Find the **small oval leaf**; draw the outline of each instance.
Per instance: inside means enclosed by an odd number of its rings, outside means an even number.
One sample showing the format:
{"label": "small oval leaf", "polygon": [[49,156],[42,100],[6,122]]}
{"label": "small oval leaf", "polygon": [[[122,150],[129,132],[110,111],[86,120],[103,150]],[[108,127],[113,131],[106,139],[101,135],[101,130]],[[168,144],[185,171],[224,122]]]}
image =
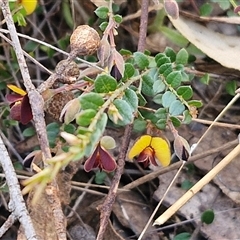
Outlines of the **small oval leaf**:
{"label": "small oval leaf", "polygon": [[81,96],[79,98],[81,105],[81,107],[83,110],[87,109],[91,109],[98,110],[99,108],[104,102],[103,98],[98,93],[90,92],[92,93],[88,93]]}
{"label": "small oval leaf", "polygon": [[[113,102],[119,113],[122,117],[122,119],[118,119],[117,125],[124,126],[131,123],[133,119],[133,115],[131,107],[125,100],[117,99]],[[109,116],[110,118],[111,120],[111,116]]]}
{"label": "small oval leaf", "polygon": [[80,126],[86,127],[87,126],[91,123],[92,119],[94,118],[96,114],[96,110],[91,109],[87,109],[82,111],[78,114],[77,113],[76,119],[76,123]]}
{"label": "small oval leaf", "polygon": [[176,54],[174,50],[172,48],[168,47],[167,46],[164,52],[166,55],[167,56],[171,59],[171,62],[174,62],[176,58]]}
{"label": "small oval leaf", "polygon": [[124,78],[123,76],[124,80],[127,79],[132,78],[130,77],[134,76],[135,72],[135,69],[133,65],[129,63],[126,63],[125,65]]}
{"label": "small oval leaf", "polygon": [[177,94],[183,98],[184,100],[188,100],[193,96],[193,92],[191,87],[189,86],[180,86],[177,90]]}
{"label": "small oval leaf", "polygon": [[111,76],[104,74],[100,74],[102,75],[98,75],[94,83],[95,91],[98,93],[108,93],[113,91],[116,90],[117,86],[117,83],[116,79]]}
{"label": "small oval leaf", "polygon": [[154,82],[154,79],[149,75],[144,75],[142,78],[143,82],[142,80],[142,93],[148,96],[153,96],[154,94],[153,86]]}
{"label": "small oval leaf", "polygon": [[136,52],[133,54],[135,62],[141,70],[142,70],[148,67],[149,66],[149,62],[148,57],[144,54],[140,52]]}
{"label": "small oval leaf", "polygon": [[108,17],[109,9],[107,7],[101,6],[103,7],[99,7],[94,11],[97,16],[101,19],[105,19]]}
{"label": "small oval leaf", "polygon": [[185,106],[178,100],[176,100],[172,102],[169,108],[169,112],[172,116],[176,116],[182,114],[185,109]]}
{"label": "small oval leaf", "polygon": [[167,83],[170,85],[172,86],[170,87],[176,88],[181,84],[182,76],[180,71],[175,71],[173,72],[172,72],[169,74],[168,75],[166,78]]}
{"label": "small oval leaf", "polygon": [[215,215],[213,211],[211,210],[206,210],[201,216],[201,220],[203,223],[210,224],[213,222]]}
{"label": "small oval leaf", "polygon": [[137,110],[138,104],[138,99],[137,94],[133,90],[128,88],[128,90],[127,88],[123,97],[123,101],[124,100],[128,103],[132,110],[132,112],[135,112]]}
{"label": "small oval leaf", "polygon": [[172,92],[168,91],[164,93],[162,97],[162,103],[163,107],[167,108],[170,107],[171,103],[176,100],[176,97]]}
{"label": "small oval leaf", "polygon": [[188,58],[189,56],[187,51],[183,48],[177,53],[176,57],[176,61],[175,59],[176,64],[181,64],[186,65],[188,62]]}

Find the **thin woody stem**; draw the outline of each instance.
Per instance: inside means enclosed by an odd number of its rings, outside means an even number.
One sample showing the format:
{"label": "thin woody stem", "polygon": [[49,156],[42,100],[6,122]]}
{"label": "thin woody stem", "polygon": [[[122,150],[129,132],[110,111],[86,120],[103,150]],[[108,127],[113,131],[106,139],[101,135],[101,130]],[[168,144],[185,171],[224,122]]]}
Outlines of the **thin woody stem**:
{"label": "thin woody stem", "polygon": [[[117,194],[118,188],[122,174],[124,170],[126,156],[131,137],[132,127],[133,129],[133,124],[130,124],[126,126],[121,147],[119,156],[117,161],[118,165],[114,176],[112,182],[109,192],[103,204],[100,208],[100,226],[99,231],[97,236],[97,240],[101,240],[104,238],[104,234],[107,226],[112,209]],[[144,51],[145,47],[145,41],[147,29],[148,11],[149,0],[143,0],[142,3],[142,11],[140,29],[140,34],[139,38],[138,51]],[[112,1],[109,2],[110,8],[112,5]]]}

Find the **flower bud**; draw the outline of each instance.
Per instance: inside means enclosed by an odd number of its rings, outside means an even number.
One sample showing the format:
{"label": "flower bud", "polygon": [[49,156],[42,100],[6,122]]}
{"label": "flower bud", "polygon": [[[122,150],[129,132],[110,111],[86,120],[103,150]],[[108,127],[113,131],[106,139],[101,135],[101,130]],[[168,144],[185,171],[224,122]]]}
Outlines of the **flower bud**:
{"label": "flower bud", "polygon": [[164,6],[166,13],[174,19],[177,19],[179,16],[179,10],[177,2],[174,0],[164,0]]}

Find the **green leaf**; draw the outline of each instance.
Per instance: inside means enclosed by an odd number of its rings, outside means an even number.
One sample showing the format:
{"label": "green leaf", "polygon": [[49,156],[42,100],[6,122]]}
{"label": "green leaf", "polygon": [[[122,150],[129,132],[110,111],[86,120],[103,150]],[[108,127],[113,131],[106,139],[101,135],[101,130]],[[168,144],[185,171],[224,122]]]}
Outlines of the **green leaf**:
{"label": "green leaf", "polygon": [[72,16],[72,12],[70,6],[70,2],[66,1],[62,1],[62,7],[61,5],[62,12],[64,19],[64,20],[70,28],[71,29],[73,29],[74,25],[73,19]]}
{"label": "green leaf", "polygon": [[120,24],[122,21],[122,16],[117,14],[113,16],[114,19],[116,23]]}
{"label": "green leaf", "polygon": [[124,80],[129,79],[133,76],[134,76],[135,72],[135,70],[134,66],[130,63],[125,63],[125,68],[123,80],[124,78]]}
{"label": "green leaf", "polygon": [[142,80],[142,93],[148,96],[153,96],[154,94],[153,86],[154,82],[154,79],[149,75],[144,75],[142,78],[143,82]]}
{"label": "green leaf", "polygon": [[173,239],[174,240],[190,240],[191,238],[191,234],[186,232],[182,232],[184,233],[177,234]]}
{"label": "green leaf", "polygon": [[213,211],[214,210],[206,210],[201,216],[201,220],[203,223],[210,224],[212,223],[215,217],[215,215]]}
{"label": "green leaf", "polygon": [[170,58],[171,62],[174,62],[176,58],[176,54],[174,50],[172,48],[168,47],[167,46],[164,52],[166,55],[167,56]]}
{"label": "green leaf", "polygon": [[176,88],[181,84],[182,76],[180,71],[174,71],[167,75],[166,80],[169,85],[171,85],[172,88]]}
{"label": "green leaf", "polygon": [[188,63],[188,58],[189,56],[187,51],[183,48],[177,53],[176,57],[176,61],[175,59],[176,64],[180,64],[185,65]]}
{"label": "green leaf", "polygon": [[173,71],[172,67],[172,63],[166,63],[162,65],[159,67],[159,72],[161,75],[162,73],[164,77],[168,77],[166,76],[171,73]]}
{"label": "green leaf", "polygon": [[209,16],[211,13],[213,9],[212,5],[208,3],[203,4],[200,8],[200,16]]}
{"label": "green leaf", "polygon": [[169,112],[172,116],[176,116],[182,114],[185,109],[185,106],[178,100],[176,100],[172,102],[169,108]]}
{"label": "green leaf", "polygon": [[157,62],[156,61],[157,67],[163,66],[162,65],[167,63],[171,63],[170,57],[164,56],[160,58],[159,58]]}
{"label": "green leaf", "polygon": [[189,190],[194,184],[190,181],[186,179],[187,180],[184,180],[181,184],[181,188],[184,190]]}
{"label": "green leaf", "polygon": [[34,135],[35,135],[36,132],[34,128],[32,127],[28,127],[30,128],[26,128],[23,132],[23,136],[26,137],[30,137]]}
{"label": "green leaf", "polygon": [[116,79],[111,76],[105,74],[101,74],[99,75],[98,75],[94,83],[95,91],[98,93],[108,93],[113,91],[116,90],[117,86],[117,82]]}
{"label": "green leaf", "polygon": [[95,129],[92,133],[90,139],[90,141],[85,150],[85,156],[88,157],[91,155],[96,146],[103,134],[103,133],[105,130],[108,119],[107,114],[105,113],[103,113],[101,117],[99,119],[95,127]]}
{"label": "green leaf", "polygon": [[202,103],[200,100],[190,100],[189,102],[188,100],[188,105],[198,107],[196,108],[202,107],[203,104]]}
{"label": "green leaf", "polygon": [[55,147],[56,141],[57,138],[60,131],[60,125],[58,123],[54,122],[49,124],[48,124],[46,128],[47,132],[48,139],[49,141],[50,147]]}
{"label": "green leaf", "polygon": [[80,126],[86,127],[89,126],[92,120],[95,116],[97,112],[95,111],[97,110],[89,109],[85,109],[87,110],[82,110],[81,112],[77,114],[76,119],[76,123]]}
{"label": "green leaf", "polygon": [[230,6],[230,1],[216,0],[210,0],[213,2],[218,3],[220,7],[224,10],[225,10],[229,9],[231,5]]}
{"label": "green leaf", "polygon": [[182,84],[184,82],[188,82],[192,80],[194,77],[194,75],[192,74],[187,74],[186,72],[182,71],[181,72],[182,80]]}
{"label": "green leaf", "polygon": [[[117,99],[113,102],[119,113],[122,117],[122,120],[120,119],[119,118],[117,124],[121,126],[124,126],[131,123],[133,120],[133,116],[131,107],[125,100]],[[111,120],[111,116],[109,116]]]}
{"label": "green leaf", "polygon": [[145,106],[147,103],[147,101],[141,93],[137,93],[138,98],[139,102],[139,106]]}
{"label": "green leaf", "polygon": [[88,93],[80,96],[79,98],[81,105],[81,107],[83,110],[88,109],[93,109],[97,111],[99,108],[99,107],[103,105],[104,101],[102,97],[97,93],[91,92],[92,93]]}
{"label": "green leaf", "polygon": [[176,117],[172,116],[170,118],[174,126],[177,127],[181,126],[181,120]]}
{"label": "green leaf", "polygon": [[132,55],[132,52],[126,49],[122,49],[118,52],[123,56],[128,56]]}
{"label": "green leaf", "polygon": [[95,176],[94,180],[96,184],[100,184],[100,185],[104,184],[105,180],[107,177],[107,173],[104,171],[99,171],[101,172],[97,172]]}
{"label": "green leaf", "polygon": [[32,52],[38,48],[39,44],[33,41],[28,41],[24,46],[24,50],[27,52]]}
{"label": "green leaf", "polygon": [[69,133],[74,134],[76,130],[76,127],[72,124],[68,124],[64,126],[64,131]]}
{"label": "green leaf", "polygon": [[231,81],[226,83],[226,89],[227,93],[233,96],[235,95],[235,92],[237,88],[237,84],[235,80]]}
{"label": "green leaf", "polygon": [[170,107],[171,103],[176,100],[176,97],[172,92],[168,91],[167,91],[163,94],[162,99],[162,103],[163,107],[167,108]]}
{"label": "green leaf", "polygon": [[184,100],[188,100],[193,96],[193,92],[191,87],[189,86],[180,86],[177,90],[177,94],[183,98]]}
{"label": "green leaf", "polygon": [[146,131],[147,123],[144,119],[136,119],[135,121],[134,119],[133,130],[136,132],[143,132],[145,129]]}
{"label": "green leaf", "polygon": [[140,52],[135,52],[133,55],[135,62],[138,66],[140,69],[141,70],[142,70],[148,67],[149,66],[149,62],[148,57],[144,54]]}
{"label": "green leaf", "polygon": [[103,113],[101,117],[98,122],[97,121],[96,128],[98,128],[101,132],[102,135],[103,133],[105,130],[105,129],[108,119],[107,114],[105,113]]}
{"label": "green leaf", "polygon": [[159,120],[155,123],[156,127],[162,130],[164,130],[166,128],[167,120],[165,119],[161,119]]}
{"label": "green leaf", "polygon": [[159,119],[165,119],[166,121],[168,114],[168,113],[166,109],[164,108],[159,108],[155,113],[156,118]]}
{"label": "green leaf", "polygon": [[138,106],[138,98],[136,92],[129,88],[125,90],[125,95],[124,93],[123,100],[124,100],[128,103],[131,108],[133,113],[137,110]]}
{"label": "green leaf", "polygon": [[200,81],[205,84],[208,85],[210,80],[209,74],[207,73],[202,77],[201,76]]}
{"label": "green leaf", "polygon": [[154,94],[156,94],[164,91],[166,87],[162,80],[160,78],[156,80],[155,80],[153,84],[153,90]]}
{"label": "green leaf", "polygon": [[157,104],[162,105],[162,95],[164,94],[158,94],[153,97],[153,102],[155,102]]}
{"label": "green leaf", "polygon": [[183,112],[183,116],[184,118],[182,122],[185,124],[189,124],[192,120],[192,117],[189,111],[190,110],[186,110]]}
{"label": "green leaf", "polygon": [[158,60],[159,60],[164,57],[166,57],[166,54],[162,53],[158,53],[155,57],[155,61],[157,64]]}
{"label": "green leaf", "polygon": [[175,69],[176,70],[183,72],[184,70],[184,65],[182,64],[176,64]]}
{"label": "green leaf", "polygon": [[107,7],[101,6],[103,7],[99,7],[94,11],[97,16],[101,19],[105,19],[108,17],[109,9]]}
{"label": "green leaf", "polygon": [[100,30],[104,32],[107,26],[108,26],[108,22],[102,22],[99,26],[99,28],[102,29]]}
{"label": "green leaf", "polygon": [[70,36],[68,35],[66,36],[65,36],[57,41],[58,45],[61,49],[65,51],[69,45]]}

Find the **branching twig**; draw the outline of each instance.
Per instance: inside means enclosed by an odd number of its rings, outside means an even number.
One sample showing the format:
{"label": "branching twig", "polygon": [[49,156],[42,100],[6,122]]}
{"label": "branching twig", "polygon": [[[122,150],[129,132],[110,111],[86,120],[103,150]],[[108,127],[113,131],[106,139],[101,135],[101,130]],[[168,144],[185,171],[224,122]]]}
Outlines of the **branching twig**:
{"label": "branching twig", "polygon": [[11,213],[8,217],[7,219],[1,227],[0,230],[0,237],[2,237],[12,226],[16,220],[17,219],[14,213]]}
{"label": "branching twig", "polygon": [[[18,62],[23,79],[24,85],[27,91],[32,110],[34,123],[42,152],[43,161],[46,166],[46,160],[51,158],[51,154],[48,141],[46,130],[46,126],[44,118],[44,113],[43,109],[44,103],[43,99],[41,95],[34,86],[31,81],[30,76],[26,62],[24,56],[23,51],[20,44],[16,30],[11,14],[7,0],[1,0],[0,5],[11,37]],[[65,222],[64,216],[62,212],[60,200],[58,196],[58,188],[55,179],[53,182],[48,184],[46,191],[48,200],[53,212],[54,219],[53,220],[55,224],[56,229],[56,233],[58,236],[58,238],[63,240],[66,239],[66,235]],[[13,201],[12,197],[10,201]]]}
{"label": "branching twig", "polygon": [[[26,238],[29,240],[37,240],[37,238],[31,219],[29,215],[23,198],[21,192],[17,177],[11,160],[6,149],[1,137],[0,138],[0,162],[5,174],[6,181],[9,189],[10,199],[9,208],[13,213],[15,218],[19,219],[19,220],[22,225],[25,232]],[[4,224],[8,225],[13,222],[11,217],[11,221]]]}

